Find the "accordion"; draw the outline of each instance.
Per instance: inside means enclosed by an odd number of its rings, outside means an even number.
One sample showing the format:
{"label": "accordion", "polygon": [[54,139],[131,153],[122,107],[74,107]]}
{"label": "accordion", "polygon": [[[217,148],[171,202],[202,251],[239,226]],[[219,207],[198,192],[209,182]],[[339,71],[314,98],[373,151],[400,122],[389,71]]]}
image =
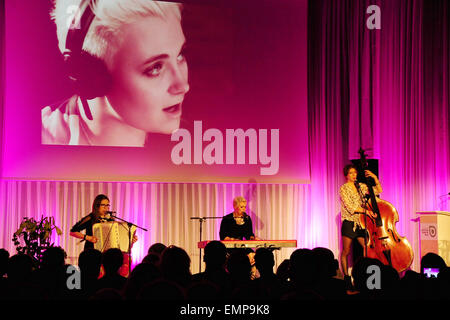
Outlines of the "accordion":
{"label": "accordion", "polygon": [[99,240],[94,244],[94,248],[102,252],[103,252],[111,248],[119,248],[123,252],[128,252],[129,250],[130,240],[132,240],[136,229],[134,225],[129,228],[128,224],[124,222],[119,222],[113,221],[111,222],[107,222],[97,223],[93,225],[93,235]]}

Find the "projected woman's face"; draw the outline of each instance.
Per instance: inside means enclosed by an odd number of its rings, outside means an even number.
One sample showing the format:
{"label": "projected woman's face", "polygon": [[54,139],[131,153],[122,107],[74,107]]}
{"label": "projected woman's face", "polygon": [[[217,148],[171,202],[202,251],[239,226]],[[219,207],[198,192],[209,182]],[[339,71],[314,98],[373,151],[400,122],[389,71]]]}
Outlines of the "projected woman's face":
{"label": "projected woman's face", "polygon": [[170,134],[179,127],[182,110],[182,104],[185,94],[189,91],[187,63],[183,54],[185,39],[179,19],[175,15],[171,14],[166,18],[154,17],[144,17],[123,27],[123,40],[112,60],[110,68],[113,80],[113,86],[108,98],[112,106],[126,123],[138,129],[148,132]]}

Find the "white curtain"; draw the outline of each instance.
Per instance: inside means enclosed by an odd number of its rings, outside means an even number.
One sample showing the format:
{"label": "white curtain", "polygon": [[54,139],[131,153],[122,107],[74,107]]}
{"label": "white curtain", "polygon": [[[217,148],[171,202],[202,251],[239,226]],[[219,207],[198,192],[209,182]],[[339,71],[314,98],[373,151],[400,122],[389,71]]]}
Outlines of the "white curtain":
{"label": "white curtain", "polygon": [[[78,239],[69,236],[69,230],[76,222],[91,211],[92,202],[97,194],[105,194],[110,198],[112,211],[117,211],[118,216],[145,228],[149,231],[137,231],[138,241],[132,249],[133,264],[139,263],[145,256],[150,245],[157,242],[179,246],[185,249],[191,258],[191,273],[199,272],[199,250],[196,243],[200,240],[200,222],[191,217],[220,217],[233,211],[232,200],[235,196],[243,195],[248,201],[247,212],[253,220],[255,234],[262,239],[273,240],[295,239],[299,248],[313,248],[317,242],[317,235],[321,233],[323,243],[336,243],[336,239],[328,239],[328,234],[314,229],[314,217],[310,209],[310,185],[262,184],[192,184],[125,182],[34,181],[12,180],[2,180],[0,184],[0,203],[2,230],[0,247],[6,248],[11,255],[17,253],[11,239],[24,217],[33,217],[39,219],[43,216],[54,216],[57,226],[63,230],[63,236],[53,235],[54,244],[64,248],[68,256],[67,263],[77,264],[77,258],[83,248]],[[219,238],[220,219],[207,219],[202,225],[202,240],[211,240]],[[294,249],[285,248],[275,252],[277,265],[290,256]]]}

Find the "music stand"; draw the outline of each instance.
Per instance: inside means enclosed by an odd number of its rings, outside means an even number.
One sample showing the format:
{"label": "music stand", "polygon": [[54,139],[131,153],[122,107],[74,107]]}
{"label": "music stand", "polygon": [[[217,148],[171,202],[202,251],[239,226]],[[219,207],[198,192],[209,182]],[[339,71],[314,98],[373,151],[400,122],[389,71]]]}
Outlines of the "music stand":
{"label": "music stand", "polygon": [[[210,219],[221,219],[224,217],[192,217],[189,219],[194,220],[199,220],[200,226],[199,233],[200,243],[202,240],[202,224],[205,220]],[[199,253],[199,273],[201,272],[202,258],[201,248],[199,248],[200,252]]]}

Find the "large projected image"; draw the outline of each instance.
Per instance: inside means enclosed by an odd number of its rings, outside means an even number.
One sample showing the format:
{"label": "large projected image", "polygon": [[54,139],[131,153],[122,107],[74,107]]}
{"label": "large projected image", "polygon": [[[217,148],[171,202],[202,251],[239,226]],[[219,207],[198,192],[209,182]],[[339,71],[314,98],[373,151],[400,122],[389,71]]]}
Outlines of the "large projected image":
{"label": "large projected image", "polygon": [[39,0],[27,2],[12,0],[6,3],[6,68],[5,149],[3,155],[3,177],[33,179],[114,180],[177,182],[228,182],[305,183],[309,181],[306,67],[306,27],[307,1],[288,0],[210,1],[190,1],[183,3],[142,0],[93,1],[87,0]]}
{"label": "large projected image", "polygon": [[186,40],[181,27],[181,5],[176,3],[147,1],[117,1],[99,2],[103,7],[90,7],[91,0],[83,0],[79,6],[68,6],[68,1],[56,1],[56,7],[52,14],[56,24],[59,48],[64,57],[69,72],[69,76],[74,82],[75,95],[56,108],[46,107],[42,110],[42,144],[110,146],[129,146],[144,147],[147,132],[170,134],[179,128],[184,96],[189,91],[187,63],[183,51]]}

